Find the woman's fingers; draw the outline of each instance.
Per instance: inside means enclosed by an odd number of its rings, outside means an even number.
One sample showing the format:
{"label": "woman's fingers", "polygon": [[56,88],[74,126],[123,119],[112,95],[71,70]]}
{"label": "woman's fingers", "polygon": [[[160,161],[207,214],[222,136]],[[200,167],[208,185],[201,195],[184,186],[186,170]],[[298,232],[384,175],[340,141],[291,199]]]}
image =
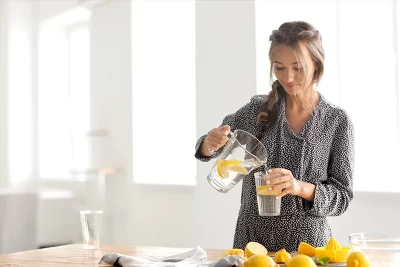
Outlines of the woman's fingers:
{"label": "woman's fingers", "polygon": [[274,190],[273,191],[277,190],[282,190],[282,192],[281,193],[276,196],[278,197],[282,197],[289,194],[294,195],[299,195],[301,188],[300,182],[296,179],[294,177],[290,170],[289,170],[282,168],[273,168],[268,170],[266,176],[266,180],[267,184],[271,185],[270,190]]}
{"label": "woman's fingers", "polygon": [[224,145],[228,140],[229,139],[225,136],[221,137],[212,136],[210,136],[206,138],[206,144],[210,149],[217,150]]}
{"label": "woman's fingers", "polygon": [[212,129],[208,135],[207,136],[205,142],[208,148],[213,150],[215,151],[224,146],[229,139],[226,134],[230,132],[230,127],[227,125],[221,127]]}
{"label": "woman's fingers", "polygon": [[[271,185],[283,183],[287,181],[289,181],[293,179],[291,175],[271,176],[273,175],[268,174],[267,177],[267,184],[271,184]],[[270,178],[273,177],[275,178]]]}
{"label": "woman's fingers", "polygon": [[270,184],[271,186],[270,190],[281,190],[282,192],[276,196],[279,198],[292,193],[293,189],[293,179],[294,179],[290,171],[286,169],[280,168],[272,168],[274,169],[269,169],[267,172],[266,178],[267,180],[267,184]]}
{"label": "woman's fingers", "polygon": [[272,174],[280,174],[284,175],[291,174],[291,171],[283,168],[272,168],[268,170],[267,173]]}
{"label": "woman's fingers", "polygon": [[292,193],[293,191],[291,189],[287,188],[285,189],[278,195],[277,194],[277,198],[280,198],[287,195]]}
{"label": "woman's fingers", "polygon": [[292,182],[285,182],[283,183],[282,183],[271,186],[271,190],[275,191],[276,190],[281,190],[290,188],[294,185],[293,184]]}

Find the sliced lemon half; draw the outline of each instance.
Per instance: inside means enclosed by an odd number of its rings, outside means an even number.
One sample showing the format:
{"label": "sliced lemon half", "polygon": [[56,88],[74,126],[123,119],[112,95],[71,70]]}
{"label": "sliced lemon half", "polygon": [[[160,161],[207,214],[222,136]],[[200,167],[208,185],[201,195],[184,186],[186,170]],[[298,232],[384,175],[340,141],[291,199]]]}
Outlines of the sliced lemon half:
{"label": "sliced lemon half", "polygon": [[218,175],[222,178],[227,178],[229,175],[229,171],[231,171],[239,174],[246,175],[248,174],[248,170],[242,166],[239,160],[217,160],[217,163],[216,163]]}

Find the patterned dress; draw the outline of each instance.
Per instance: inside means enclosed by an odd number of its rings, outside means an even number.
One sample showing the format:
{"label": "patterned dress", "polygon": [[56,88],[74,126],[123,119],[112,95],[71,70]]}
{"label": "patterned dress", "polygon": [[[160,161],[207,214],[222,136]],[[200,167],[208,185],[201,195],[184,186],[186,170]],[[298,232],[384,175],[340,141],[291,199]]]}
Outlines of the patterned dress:
{"label": "patterned dress", "polygon": [[[261,125],[256,122],[256,117],[266,99],[266,95],[257,95],[251,98],[250,102],[234,113],[225,117],[221,125],[229,124],[232,131],[236,129],[242,129],[256,136],[261,135],[261,141],[267,149],[268,153],[267,166],[274,168],[284,168],[290,170],[295,178],[301,181],[312,183],[316,185],[314,201],[308,201],[298,196],[288,195],[283,197],[281,203],[281,215],[273,217],[262,217],[258,215],[257,201],[254,178],[254,172],[261,169],[256,169],[243,179],[241,197],[241,203],[235,233],[233,247],[243,249],[249,241],[255,241],[261,243],[270,251],[277,251],[284,248],[288,251],[296,251],[301,240],[307,242],[314,246],[325,246],[331,237],[331,231],[326,216],[338,216],[344,213],[353,197],[354,141],[353,125],[347,113],[342,109],[331,104],[320,93],[320,101],[314,112],[299,133],[295,133],[289,126],[285,113],[285,102],[283,98],[279,104],[280,111],[275,124],[263,130]],[[200,148],[206,134],[197,141],[195,157],[203,162],[218,157],[223,147],[210,157],[203,157],[200,153]]]}

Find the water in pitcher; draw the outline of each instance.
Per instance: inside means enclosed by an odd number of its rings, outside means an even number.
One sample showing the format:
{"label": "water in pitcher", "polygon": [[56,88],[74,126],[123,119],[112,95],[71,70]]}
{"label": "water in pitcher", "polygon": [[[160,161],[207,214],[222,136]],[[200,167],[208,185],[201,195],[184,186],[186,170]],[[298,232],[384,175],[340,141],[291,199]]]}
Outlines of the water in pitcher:
{"label": "water in pitcher", "polygon": [[265,162],[254,160],[243,160],[243,161],[231,159],[226,159],[222,160],[218,160],[212,170],[208,176],[208,181],[216,188],[221,188],[217,191],[223,192],[227,192],[233,187],[247,175],[255,168],[259,167],[265,164]]}
{"label": "water in pitcher", "polygon": [[255,137],[251,134],[245,131],[236,129],[231,135],[229,139],[212,168],[207,178],[210,185],[219,192],[226,193],[251,172],[256,168],[266,164],[267,156],[267,151],[264,145]]}

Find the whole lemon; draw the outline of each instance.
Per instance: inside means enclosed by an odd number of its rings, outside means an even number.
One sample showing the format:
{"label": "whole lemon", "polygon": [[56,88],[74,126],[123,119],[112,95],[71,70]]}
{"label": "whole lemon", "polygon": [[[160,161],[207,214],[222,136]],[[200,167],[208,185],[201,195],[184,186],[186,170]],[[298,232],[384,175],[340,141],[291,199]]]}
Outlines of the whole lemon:
{"label": "whole lemon", "polygon": [[353,252],[348,256],[347,261],[347,267],[370,267],[370,263],[368,259],[365,256],[363,252]]}
{"label": "whole lemon", "polygon": [[266,267],[279,267],[270,256],[266,255],[252,255],[248,260],[243,263],[244,267],[261,267],[259,266]]}
{"label": "whole lemon", "polygon": [[289,259],[286,263],[286,267],[316,267],[316,265],[312,259],[312,258],[306,255],[302,254],[299,254]]}

